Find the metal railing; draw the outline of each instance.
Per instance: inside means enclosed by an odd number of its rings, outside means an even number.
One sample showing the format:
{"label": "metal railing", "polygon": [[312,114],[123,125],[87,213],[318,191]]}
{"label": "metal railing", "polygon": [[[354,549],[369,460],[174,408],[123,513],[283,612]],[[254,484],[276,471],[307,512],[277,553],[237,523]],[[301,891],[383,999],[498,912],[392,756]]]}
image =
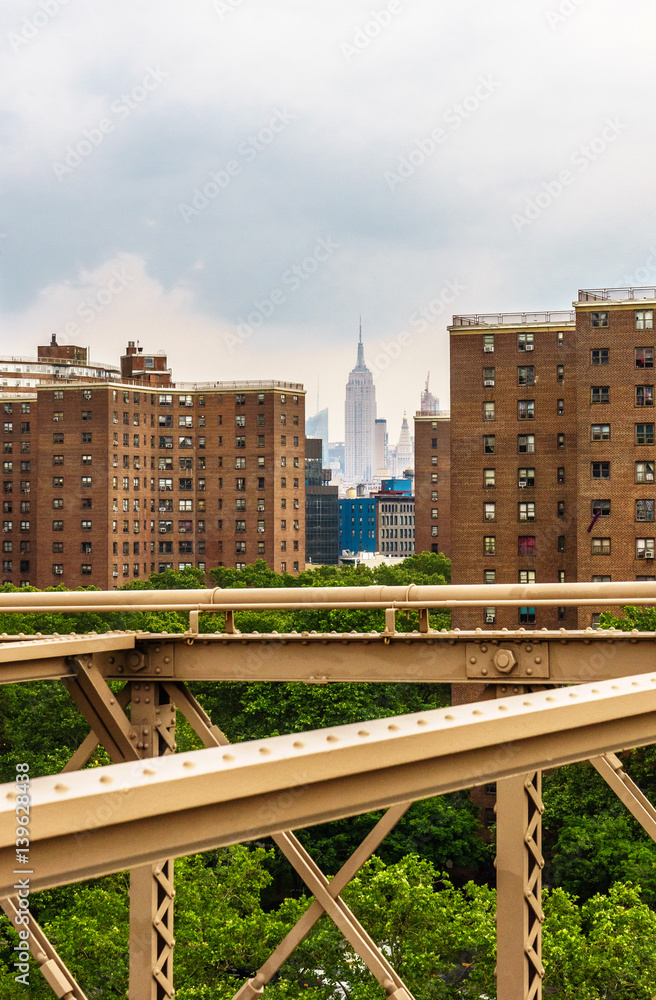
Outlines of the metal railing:
{"label": "metal railing", "polygon": [[506,313],[453,315],[452,320],[452,326],[470,327],[507,325],[514,326],[533,324],[566,324],[575,322],[575,310],[561,310],[558,311],[518,312]]}
{"label": "metal railing", "polygon": [[113,591],[0,593],[0,613],[40,613],[59,609],[71,612],[151,611],[156,610],[213,612],[230,611],[337,609],[365,608],[406,610],[490,606],[635,606],[656,604],[656,582],[628,581],[613,583],[567,583],[474,585],[331,587],[265,588],[132,591],[128,593]]}
{"label": "metal railing", "polygon": [[273,380],[246,380],[241,381],[187,382],[175,382],[175,388],[188,391],[216,389],[228,392],[237,390],[250,389],[281,389],[304,393],[305,389],[302,383],[298,383]]}
{"label": "metal railing", "polygon": [[624,286],[622,287],[616,287],[597,289],[579,289],[578,296],[578,302],[605,301],[611,300],[618,301],[641,299],[656,299],[656,286]]}

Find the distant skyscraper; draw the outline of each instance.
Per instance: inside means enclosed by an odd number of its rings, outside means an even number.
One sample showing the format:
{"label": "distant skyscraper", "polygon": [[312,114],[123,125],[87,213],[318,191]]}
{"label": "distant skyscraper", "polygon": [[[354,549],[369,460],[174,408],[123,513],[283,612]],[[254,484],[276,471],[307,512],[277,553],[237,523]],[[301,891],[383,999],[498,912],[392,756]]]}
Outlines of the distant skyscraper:
{"label": "distant skyscraper", "polygon": [[387,421],[381,418],[375,420],[375,472],[376,476],[387,475]]}
{"label": "distant skyscraper", "polygon": [[353,483],[372,481],[375,469],[375,428],[376,412],[375,389],[372,372],[365,365],[361,331],[360,327],[356,367],[350,372],[346,390],[345,413],[345,478]]}
{"label": "distant skyscraper", "polygon": [[324,408],[311,417],[307,417],[305,429],[306,437],[311,438],[319,438],[323,441],[322,450],[322,459],[324,468],[329,468],[328,447],[329,436],[328,429],[328,408]]}
{"label": "distant skyscraper", "polygon": [[432,394],[429,390],[429,384],[430,372],[429,372],[426,379],[425,388],[421,394],[421,402],[420,409],[422,413],[435,413],[439,411],[439,399]]}
{"label": "distant skyscraper", "polygon": [[412,468],[414,463],[413,450],[406,413],[404,413],[400,435],[395,451],[394,474],[397,478],[402,478],[404,473],[408,468]]}

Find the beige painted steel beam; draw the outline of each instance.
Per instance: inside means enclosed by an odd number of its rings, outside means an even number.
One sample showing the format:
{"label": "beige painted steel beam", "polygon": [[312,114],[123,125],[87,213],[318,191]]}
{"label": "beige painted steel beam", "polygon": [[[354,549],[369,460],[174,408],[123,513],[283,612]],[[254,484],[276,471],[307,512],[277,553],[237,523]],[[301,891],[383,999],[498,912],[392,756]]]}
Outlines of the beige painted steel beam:
{"label": "beige painted steel beam", "polygon": [[497,852],[496,861],[497,883],[497,1000],[541,1000],[544,971],[541,958],[541,929],[544,918],[541,901],[541,874],[544,863],[542,855],[541,818],[544,809],[541,797],[541,771],[500,780],[497,784]]}
{"label": "beige painted steel beam", "polygon": [[[32,956],[39,966],[39,970],[55,995],[60,1000],[87,1000],[87,996],[55,949],[34,917],[30,913],[28,947]],[[0,905],[13,926],[24,916],[24,911],[19,908],[17,896],[0,899]],[[24,923],[18,926],[25,927]]]}
{"label": "beige painted steel beam", "polygon": [[[256,975],[257,985],[251,980],[239,992],[240,1000],[257,995],[263,985],[309,931],[322,911],[327,913],[380,984],[390,994],[394,993],[397,1000],[412,1000],[412,995],[402,980],[341,898],[335,887],[336,880],[328,881],[292,832],[273,833],[273,840],[309,888],[319,906],[319,913],[313,919],[306,914],[285,938],[285,948],[277,949],[278,966],[269,961],[270,972],[266,975],[261,968]],[[162,686],[172,701],[183,713],[207,747],[231,745],[224,734],[211,721],[200,705],[187,689],[178,684],[163,684]],[[388,821],[402,815],[409,806],[405,805],[387,811],[388,822],[379,822],[376,828],[381,840],[389,828]],[[355,870],[362,865],[369,855],[363,855],[362,848],[356,854],[359,860]],[[367,842],[373,843],[375,836]],[[300,933],[299,923],[303,929]]]}
{"label": "beige painted steel beam", "polygon": [[591,763],[651,838],[656,842],[656,809],[629,776],[624,772],[622,762],[615,754],[608,754],[603,757],[592,758]]}
{"label": "beige painted steel beam", "polygon": [[117,763],[134,759],[137,737],[133,727],[125,715],[117,696],[111,690],[95,665],[89,663],[86,657],[76,657],[70,659],[73,676],[63,681],[73,701],[89,723],[98,740],[102,743],[113,762]]}
{"label": "beige painted steel beam", "polygon": [[53,680],[71,676],[73,672],[67,661],[68,656],[88,655],[107,650],[129,650],[134,648],[136,633],[110,632],[102,635],[80,635],[43,637],[35,638],[28,636],[0,644],[0,684],[20,681]]}
{"label": "beige painted steel beam", "polygon": [[[619,632],[529,633],[515,632],[490,636],[479,633],[398,633],[393,636],[375,633],[260,635],[203,634],[193,640],[183,636],[139,637],[136,650],[125,652],[107,650],[94,655],[94,662],[106,677],[118,679],[136,675],[161,680],[202,681],[295,681],[318,684],[337,682],[467,683],[578,683],[653,671],[655,659],[656,637],[653,633],[636,635]],[[511,653],[509,668],[500,658],[501,653]]]}
{"label": "beige painted steel beam", "polygon": [[[64,776],[39,778],[32,782],[32,852],[35,890],[153,862],[163,856],[179,856],[447,792],[530,771],[586,759],[624,748],[652,743],[656,734],[656,673],[504,699],[301,734],[84,771]],[[14,842],[12,785],[0,788],[0,872],[7,871]],[[0,894],[10,888],[0,883]]]}
{"label": "beige painted steel beam", "polygon": [[[475,632],[405,633],[352,633],[336,634],[292,633],[288,635],[203,634],[194,638],[185,635],[111,634],[102,637],[32,640],[10,645],[16,662],[0,662],[0,682],[67,679],[76,675],[69,656],[94,654],[94,664],[107,679],[195,680],[292,681],[318,684],[355,681],[433,683],[531,683],[548,681],[561,685],[652,671],[656,638],[655,633],[527,631],[485,633]],[[9,654],[10,644],[0,645],[0,654]],[[500,653],[506,654],[510,667],[501,665]],[[68,646],[77,653],[60,654]]]}
{"label": "beige painted steel beam", "polygon": [[593,605],[656,604],[656,585],[651,582],[628,581],[615,583],[519,584],[419,586],[415,585],[387,587],[383,586],[332,588],[308,588],[214,589],[122,592],[116,591],[76,592],[74,597],[67,592],[0,594],[0,613],[26,613],[56,610],[74,612],[89,610],[102,611],[121,610],[136,611],[149,609],[228,611],[251,609],[300,609],[348,607],[388,608],[392,609],[496,605]]}

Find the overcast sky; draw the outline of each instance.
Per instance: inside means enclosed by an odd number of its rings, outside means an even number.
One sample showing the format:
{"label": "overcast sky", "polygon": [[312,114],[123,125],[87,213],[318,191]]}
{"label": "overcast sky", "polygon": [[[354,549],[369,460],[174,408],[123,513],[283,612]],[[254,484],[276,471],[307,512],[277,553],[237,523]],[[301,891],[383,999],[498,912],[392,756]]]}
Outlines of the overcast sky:
{"label": "overcast sky", "polygon": [[452,313],[570,308],[579,287],[656,283],[653,146],[655,8],[648,0],[495,0],[390,0],[195,0],[189,4],[167,0],[5,0],[2,9],[2,211],[0,243],[2,353],[30,354],[55,331],[60,341],[90,345],[92,359],[115,362],[129,339],[139,339],[147,351],[166,350],[178,380],[274,378],[305,383],[309,413],[329,404],[331,440],[343,438],[344,385],[354,362],[360,313],[367,361],[376,373],[378,415],[386,418],[395,443],[404,409],[415,411],[428,369],[433,390],[448,407],[448,334]]}

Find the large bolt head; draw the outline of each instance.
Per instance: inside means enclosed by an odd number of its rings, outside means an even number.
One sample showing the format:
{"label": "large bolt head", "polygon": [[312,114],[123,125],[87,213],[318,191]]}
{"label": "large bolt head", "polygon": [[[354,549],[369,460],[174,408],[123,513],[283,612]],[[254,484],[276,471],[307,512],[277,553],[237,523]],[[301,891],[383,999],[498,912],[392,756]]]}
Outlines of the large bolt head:
{"label": "large bolt head", "polygon": [[499,649],[494,655],[493,662],[497,670],[502,673],[510,673],[516,665],[517,661],[514,652],[509,649]]}

